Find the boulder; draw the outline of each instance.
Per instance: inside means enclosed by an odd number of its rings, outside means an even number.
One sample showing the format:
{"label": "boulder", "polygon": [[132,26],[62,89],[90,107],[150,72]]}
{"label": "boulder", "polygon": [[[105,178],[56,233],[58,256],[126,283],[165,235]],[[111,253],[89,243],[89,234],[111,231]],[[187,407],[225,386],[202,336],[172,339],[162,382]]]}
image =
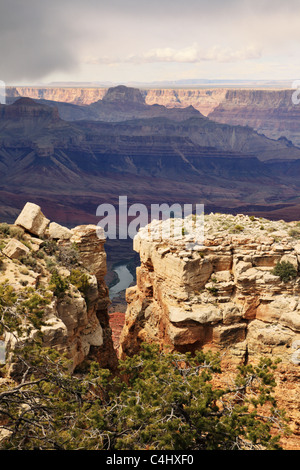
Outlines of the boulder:
{"label": "boulder", "polygon": [[40,207],[33,203],[27,202],[15,222],[14,224],[22,227],[30,233],[39,237],[43,236],[48,225],[50,221],[46,218],[42,212]]}
{"label": "boulder", "polygon": [[72,233],[68,228],[61,225],[55,222],[51,222],[49,226],[49,234],[50,238],[54,239],[67,240],[71,238],[73,234]]}
{"label": "boulder", "polygon": [[30,252],[30,250],[22,243],[19,240],[15,239],[11,239],[4,249],[3,248],[3,253],[8,257],[11,259],[18,259],[24,256]]}

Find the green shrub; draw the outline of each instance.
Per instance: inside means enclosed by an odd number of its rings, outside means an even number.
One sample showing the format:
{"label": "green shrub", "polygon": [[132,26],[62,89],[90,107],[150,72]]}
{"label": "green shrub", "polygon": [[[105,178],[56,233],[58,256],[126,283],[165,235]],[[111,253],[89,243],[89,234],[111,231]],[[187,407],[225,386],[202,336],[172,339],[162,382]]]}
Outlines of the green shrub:
{"label": "green shrub", "polygon": [[42,248],[45,253],[49,256],[55,255],[58,250],[58,247],[56,242],[54,241],[56,240],[46,240],[44,243]]}
{"label": "green shrub", "polygon": [[218,294],[218,289],[215,287],[208,287],[206,288],[213,296],[217,296]]}
{"label": "green shrub", "polygon": [[88,295],[88,291],[90,286],[89,283],[89,278],[87,274],[78,269],[73,269],[68,279],[70,283],[76,287],[84,296],[87,303]]}
{"label": "green shrub", "polygon": [[221,373],[220,358],[210,353],[197,352],[193,354],[161,353],[158,346],[143,345],[140,354],[119,361],[118,373],[114,376],[95,362],[90,363],[82,374],[70,375],[66,361],[59,353],[53,350],[43,350],[35,344],[20,351],[31,374],[21,386],[15,386],[9,380],[3,383],[0,396],[0,408],[4,410],[5,428],[12,432],[0,442],[0,450],[96,450],[115,451],[154,450],[178,451],[229,450],[280,450],[279,441],[281,435],[286,429],[281,410],[277,408],[273,394],[276,383],[274,379],[275,364],[266,359],[255,365],[240,366],[230,385],[223,388],[214,385],[214,375]]}
{"label": "green shrub", "polygon": [[37,265],[37,262],[35,258],[30,254],[29,254],[25,256],[21,258],[20,257],[20,261],[25,265],[30,267],[34,269],[36,269]]}
{"label": "green shrub", "polygon": [[47,269],[51,272],[56,265],[55,261],[51,257],[47,257],[46,260],[46,265]]}
{"label": "green shrub", "polygon": [[60,297],[61,295],[65,293],[69,286],[69,283],[67,279],[64,279],[58,274],[57,270],[54,270],[51,277],[49,287],[53,292],[56,297]]}
{"label": "green shrub", "polygon": [[8,236],[10,232],[10,226],[6,223],[0,223],[0,233],[5,236]]}
{"label": "green shrub", "polygon": [[286,282],[290,281],[290,280],[295,278],[297,275],[297,271],[293,265],[289,262],[281,261],[283,262],[278,262],[275,267],[271,272],[273,274],[280,277],[281,281]]}
{"label": "green shrub", "polygon": [[14,226],[16,227],[11,227],[9,233],[10,236],[19,240],[22,240],[24,236],[24,230],[20,227]]}
{"label": "green shrub", "polygon": [[298,238],[296,239],[300,238],[300,231],[295,229],[290,229],[288,233],[288,235],[294,238]]}
{"label": "green shrub", "polygon": [[244,227],[240,225],[235,225],[230,231],[230,233],[239,233],[243,231],[244,229]]}
{"label": "green shrub", "polygon": [[[42,320],[45,306],[50,303],[51,294],[41,289],[37,291],[31,287],[16,291],[8,282],[5,282],[0,285],[0,336],[4,334],[5,331],[16,332],[18,336],[29,332],[32,327],[39,329],[43,324]],[[21,281],[21,285],[26,285],[27,281]]]}
{"label": "green shrub", "polygon": [[77,248],[74,243],[72,246],[59,246],[58,250],[56,253],[56,257],[59,262],[63,264],[66,268],[70,269],[75,266],[79,264],[79,253]]}

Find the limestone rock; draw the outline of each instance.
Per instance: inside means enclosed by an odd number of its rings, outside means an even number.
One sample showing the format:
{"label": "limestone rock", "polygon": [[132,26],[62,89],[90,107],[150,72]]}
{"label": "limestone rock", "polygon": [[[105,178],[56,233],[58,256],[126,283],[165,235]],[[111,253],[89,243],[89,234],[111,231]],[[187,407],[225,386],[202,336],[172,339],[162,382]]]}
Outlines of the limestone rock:
{"label": "limestone rock", "polygon": [[50,221],[46,218],[42,212],[40,207],[33,203],[27,202],[15,222],[15,225],[18,225],[30,232],[30,233],[39,237],[43,236],[46,229]]}
{"label": "limestone rock", "polygon": [[280,260],[291,262],[297,269],[300,250],[299,240],[288,235],[297,224],[248,217],[244,215],[216,214],[204,215],[204,241],[201,247],[195,234],[195,251],[191,238],[166,235],[162,226],[166,221],[154,221],[146,227],[141,228],[134,240],[134,248],[140,255],[141,265],[136,271],[137,284],[127,291],[127,309],[124,328],[120,340],[120,357],[138,351],[142,339],[159,342],[180,350],[192,351],[196,348],[213,347],[221,350],[230,348],[231,354],[242,359],[247,354],[250,358],[262,353],[283,358],[290,363],[289,345],[300,337],[300,275],[285,283],[271,272]]}
{"label": "limestone rock", "polygon": [[[12,288],[20,293],[20,299],[26,299],[30,294],[27,288],[33,287],[36,293],[48,302],[43,308],[43,324],[40,331],[33,327],[20,338],[15,335],[7,333],[4,338],[7,357],[8,374],[18,375],[19,364],[13,362],[13,351],[17,344],[22,347],[30,339],[42,334],[41,338],[44,347],[54,348],[64,355],[69,359],[71,372],[87,358],[98,361],[102,367],[114,369],[117,364],[117,357],[114,349],[109,321],[108,310],[109,300],[108,289],[104,278],[106,271],[106,256],[104,248],[105,237],[98,227],[91,225],[75,227],[72,231],[53,222],[45,232],[48,221],[43,215],[39,207],[33,204],[28,203],[16,221],[30,232],[23,235],[29,247],[11,237],[3,251],[6,256],[3,262],[1,275]],[[46,241],[36,237],[44,233],[48,238],[58,239],[57,248],[54,254],[48,255],[58,274],[65,282],[65,289],[59,292],[52,290],[51,285],[52,270],[48,266],[47,260],[41,248]],[[69,248],[74,249],[73,243],[77,244],[77,252],[70,264],[68,257],[60,255],[69,253]],[[20,258],[27,254],[31,255],[26,262],[15,262],[15,258]],[[77,271],[72,278],[72,271]],[[7,235],[3,241],[7,242]],[[83,278],[84,284],[80,284]]]}
{"label": "limestone rock", "polygon": [[72,234],[71,230],[55,222],[51,222],[49,225],[49,234],[50,238],[55,239],[65,240],[69,240],[71,238]]}
{"label": "limestone rock", "polygon": [[22,243],[18,240],[12,238],[3,250],[3,253],[11,259],[18,259],[24,256],[30,252],[30,250]]}
{"label": "limestone rock", "polygon": [[80,254],[81,261],[87,269],[99,279],[103,279],[106,273],[106,254],[104,248],[105,238],[103,229],[95,225],[89,224],[91,225],[79,226],[72,229],[72,235],[70,242],[75,244]]}

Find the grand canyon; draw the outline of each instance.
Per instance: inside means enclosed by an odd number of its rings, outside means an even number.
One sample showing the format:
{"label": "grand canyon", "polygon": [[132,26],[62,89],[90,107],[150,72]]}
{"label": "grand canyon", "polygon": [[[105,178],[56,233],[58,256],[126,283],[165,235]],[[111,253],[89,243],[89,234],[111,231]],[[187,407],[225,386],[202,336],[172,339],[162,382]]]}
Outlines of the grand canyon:
{"label": "grand canyon", "polygon": [[[0,105],[0,214],[3,232],[1,254],[4,264],[1,275],[20,291],[28,284],[37,289],[51,279],[50,259],[55,253],[77,247],[78,264],[88,278],[88,291],[83,294],[72,280],[72,267],[58,263],[59,274],[68,280],[68,298],[51,297],[51,302],[45,311],[44,343],[67,355],[71,363],[71,374],[89,358],[113,370],[119,359],[139,353],[142,342],[155,343],[174,351],[194,353],[198,350],[215,350],[222,353],[227,379],[236,366],[258,360],[261,355],[282,360],[277,373],[276,397],[291,419],[292,435],[281,442],[286,449],[299,449],[299,351],[300,337],[298,300],[300,251],[299,244],[300,131],[298,125],[300,108],[292,102],[292,89],[215,88],[181,89],[138,88],[120,85],[108,88],[58,87],[7,87],[7,104]],[[98,224],[97,207],[104,202],[117,207],[121,195],[127,195],[128,204],[140,203],[150,208],[152,204],[203,204],[205,213],[205,240],[203,246],[191,251],[171,237],[155,242],[145,236],[146,227],[141,228],[135,239],[107,240],[102,229],[100,240],[96,235]],[[128,285],[109,300],[109,293],[118,282],[116,266],[126,266],[130,272]],[[292,265],[294,275],[285,281],[273,272],[277,262]],[[35,257],[40,251],[42,256],[24,270],[22,258]],[[7,352],[13,349],[11,335],[6,335],[5,341]],[[7,360],[13,375],[18,368],[11,360]],[[54,254],[46,251],[53,242],[56,246]]]}

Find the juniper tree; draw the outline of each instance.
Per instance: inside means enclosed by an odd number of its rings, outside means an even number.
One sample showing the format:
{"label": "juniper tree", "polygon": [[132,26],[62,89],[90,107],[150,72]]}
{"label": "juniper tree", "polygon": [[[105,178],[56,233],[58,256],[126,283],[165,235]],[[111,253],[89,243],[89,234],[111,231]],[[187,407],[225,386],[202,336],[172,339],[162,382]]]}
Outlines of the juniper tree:
{"label": "juniper tree", "polygon": [[160,352],[157,346],[144,345],[139,354],[120,362],[118,372],[113,377],[110,371],[102,369],[94,362],[85,365],[85,369],[73,374],[69,372],[67,360],[55,351],[42,349],[35,343],[23,350],[19,357],[23,364],[23,378],[16,384],[2,384],[0,391],[0,425],[10,433],[7,439],[2,440],[0,447],[5,449],[122,450],[140,449],[187,450],[279,449],[280,427],[284,422],[272,394],[275,383],[273,377],[275,365],[269,360],[264,359],[256,366],[240,367],[231,388],[214,388],[212,378],[221,371],[218,357],[209,353],[197,352],[194,356],[187,354]]}

